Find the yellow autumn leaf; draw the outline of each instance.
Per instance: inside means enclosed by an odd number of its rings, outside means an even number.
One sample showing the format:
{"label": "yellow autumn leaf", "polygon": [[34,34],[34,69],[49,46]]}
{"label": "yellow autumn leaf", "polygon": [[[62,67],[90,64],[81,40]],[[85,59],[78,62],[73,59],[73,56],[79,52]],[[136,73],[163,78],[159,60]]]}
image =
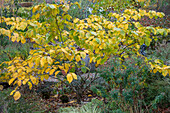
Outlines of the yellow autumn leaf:
{"label": "yellow autumn leaf", "polygon": [[19,85],[17,86],[21,86],[22,82],[21,84],[21,80],[18,80],[17,84]]}
{"label": "yellow autumn leaf", "polygon": [[62,69],[63,71],[64,67],[59,65],[58,66],[61,71]]}
{"label": "yellow autumn leaf", "polygon": [[64,53],[68,54],[68,53],[65,49],[61,48],[61,49]]}
{"label": "yellow autumn leaf", "polygon": [[10,95],[14,95],[12,94],[17,90],[13,90],[10,94]]}
{"label": "yellow autumn leaf", "polygon": [[91,23],[92,22],[91,19],[88,18],[86,19],[88,23]]}
{"label": "yellow autumn leaf", "polygon": [[95,61],[95,57],[91,57],[93,58],[90,58],[90,62],[91,64],[94,59]]}
{"label": "yellow autumn leaf", "polygon": [[68,72],[70,65],[71,64],[65,63],[65,67],[66,73]]}
{"label": "yellow autumn leaf", "polygon": [[98,61],[97,59],[97,64],[99,65],[101,61],[101,57]]}
{"label": "yellow autumn leaf", "polygon": [[157,12],[157,15],[161,18],[165,16],[165,14],[161,12]]}
{"label": "yellow autumn leaf", "polygon": [[154,68],[153,73],[156,73],[157,71],[157,69],[155,69]]}
{"label": "yellow autumn leaf", "polygon": [[119,14],[117,14],[114,16],[118,19],[119,18]]}
{"label": "yellow autumn leaf", "polygon": [[70,74],[67,74],[67,79],[69,83],[71,83],[73,79],[73,78],[72,74],[68,73]]}
{"label": "yellow autumn leaf", "polygon": [[55,71],[55,69],[51,69],[49,72],[49,75],[52,75]]}
{"label": "yellow autumn leaf", "polygon": [[77,63],[78,62],[82,59],[81,58],[78,54],[75,59],[76,59]]}
{"label": "yellow autumn leaf", "polygon": [[9,37],[11,36],[11,34],[10,30],[5,30],[4,34]]}
{"label": "yellow autumn leaf", "polygon": [[85,53],[89,53],[89,51],[88,50],[84,50]]}
{"label": "yellow autumn leaf", "polygon": [[9,81],[9,85],[12,85],[10,84],[14,82],[13,81],[15,80],[15,78],[11,78]]}
{"label": "yellow autumn leaf", "polygon": [[108,27],[108,29],[112,29],[112,24],[109,24]]}
{"label": "yellow autumn leaf", "polygon": [[36,82],[36,77],[30,76],[30,78],[33,84],[37,83]]}
{"label": "yellow autumn leaf", "polygon": [[78,102],[74,100],[67,103],[69,103],[70,104]]}
{"label": "yellow autumn leaf", "polygon": [[28,64],[30,68],[32,68],[34,64],[32,61],[28,61]]}
{"label": "yellow autumn leaf", "polygon": [[[14,78],[18,77],[18,73],[13,73],[12,76]],[[11,83],[12,83],[12,82],[11,81]]]}
{"label": "yellow autumn leaf", "polygon": [[21,30],[25,30],[26,26],[27,28],[27,23],[25,22],[21,22],[20,24],[20,28]]}
{"label": "yellow autumn leaf", "polygon": [[3,89],[3,85],[0,85],[0,91],[4,90]]}
{"label": "yellow autumn leaf", "polygon": [[127,30],[128,28],[128,24],[125,24],[124,29]]}
{"label": "yellow autumn leaf", "polygon": [[53,59],[52,58],[48,56],[47,58],[47,62],[51,65],[53,63]]}
{"label": "yellow autumn leaf", "polygon": [[76,78],[77,80],[77,75],[75,73],[71,73],[71,74],[75,80]]}
{"label": "yellow autumn leaf", "polygon": [[63,9],[63,11],[67,12],[69,9],[69,5],[65,5]]}
{"label": "yellow autumn leaf", "polygon": [[155,63],[159,63],[160,64],[161,63],[159,59],[155,59],[155,61],[154,59]]}
{"label": "yellow autumn leaf", "polygon": [[19,75],[22,71],[22,69],[19,69],[17,70],[18,72]]}
{"label": "yellow autumn leaf", "polygon": [[163,69],[170,69],[170,66],[164,66]]}
{"label": "yellow autumn leaf", "polygon": [[30,82],[28,82],[29,88],[31,91],[32,87],[32,83]]}
{"label": "yellow autumn leaf", "polygon": [[35,13],[36,11],[37,9],[38,11],[39,5],[37,5],[33,8],[32,12]]}
{"label": "yellow autumn leaf", "polygon": [[69,54],[65,54],[65,58],[63,59],[70,59],[70,55]]}
{"label": "yellow autumn leaf", "polygon": [[89,93],[88,97],[92,97],[91,93],[90,95]]}
{"label": "yellow autumn leaf", "polygon": [[138,28],[142,25],[138,22],[136,22],[134,23],[136,28]]}
{"label": "yellow autumn leaf", "polygon": [[26,43],[26,39],[22,36],[21,37],[21,42],[22,44]]}
{"label": "yellow autumn leaf", "polygon": [[138,16],[136,15],[132,17],[134,20],[138,20]]}
{"label": "yellow autumn leaf", "polygon": [[23,85],[25,85],[28,81],[30,79],[24,79],[23,81]]}
{"label": "yellow autumn leaf", "polygon": [[13,97],[14,97],[15,101],[19,99],[21,96],[20,92],[18,91],[16,91]]}
{"label": "yellow autumn leaf", "polygon": [[40,57],[37,57],[35,61],[35,66],[38,66],[40,61]]}
{"label": "yellow autumn leaf", "polygon": [[80,20],[77,18],[76,19],[75,18],[73,22],[76,23]]}
{"label": "yellow autumn leaf", "polygon": [[163,70],[162,73],[163,76],[165,77],[168,73],[168,71],[167,70]]}
{"label": "yellow autumn leaf", "polygon": [[47,68],[45,71],[45,73],[48,73],[51,69],[52,68]]}
{"label": "yellow autumn leaf", "polygon": [[41,16],[40,15],[38,12],[35,16],[36,20],[37,19]]}
{"label": "yellow autumn leaf", "polygon": [[12,42],[16,41],[17,37],[15,35],[11,37],[11,40]]}
{"label": "yellow autumn leaf", "polygon": [[121,23],[124,19],[124,17],[120,17],[119,20]]}
{"label": "yellow autumn leaf", "polygon": [[44,77],[46,80],[50,77],[49,76],[48,74],[45,74]]}
{"label": "yellow autumn leaf", "polygon": [[52,50],[52,49],[48,52],[51,54],[55,54],[55,50]]}
{"label": "yellow autumn leaf", "polygon": [[81,57],[84,59],[85,59],[86,55],[86,53],[84,52],[80,52]]}
{"label": "yellow autumn leaf", "polygon": [[57,75],[60,71],[56,71],[55,74],[55,78]]}
{"label": "yellow autumn leaf", "polygon": [[44,76],[42,74],[40,77],[41,82],[42,81],[44,80]]}
{"label": "yellow autumn leaf", "polygon": [[42,57],[40,61],[41,66],[42,68],[45,64],[47,62],[45,57]]}
{"label": "yellow autumn leaf", "polygon": [[33,70],[29,67],[26,67],[26,72],[28,73],[32,71]]}

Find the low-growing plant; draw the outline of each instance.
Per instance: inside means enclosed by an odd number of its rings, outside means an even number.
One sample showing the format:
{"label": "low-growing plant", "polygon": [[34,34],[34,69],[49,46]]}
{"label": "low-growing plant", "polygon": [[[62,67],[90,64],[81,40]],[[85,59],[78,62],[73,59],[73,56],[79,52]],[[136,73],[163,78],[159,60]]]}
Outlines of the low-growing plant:
{"label": "low-growing plant", "polygon": [[170,46],[169,42],[166,41],[168,40],[164,40],[160,41],[157,41],[154,46],[154,49],[150,48],[149,47],[147,51],[146,52],[146,53],[149,59],[150,58],[155,59],[159,59],[163,61],[166,65],[170,65]]}
{"label": "low-growing plant", "polygon": [[20,7],[17,12],[17,16],[28,19],[31,18],[32,14],[31,16],[32,12],[32,7],[26,8],[24,7]]}
{"label": "low-growing plant", "polygon": [[80,107],[74,108],[76,107],[71,107],[61,108],[57,111],[60,113],[102,113],[102,110],[99,106],[101,102],[96,99],[92,100],[92,102],[90,102]]}
{"label": "low-growing plant", "polygon": [[71,6],[69,12],[68,10],[69,15],[73,17],[73,18],[77,18],[82,19],[86,18],[92,13],[88,10],[90,9],[90,5],[94,3],[88,0],[70,0],[69,3],[72,3],[79,2],[79,6],[75,5],[73,5]]}
{"label": "low-growing plant", "polygon": [[[129,59],[122,61],[115,57],[114,57],[109,60],[107,65],[99,70],[100,74],[98,75],[106,82],[98,82],[94,85],[91,86],[91,90],[98,95],[104,98],[104,101],[107,107],[106,111],[109,112],[119,112],[117,111],[124,112],[129,112],[127,111],[134,112],[148,112],[149,110],[153,111],[153,106],[157,106],[162,100],[162,103],[164,98],[166,103],[167,101],[162,94],[163,93],[167,95],[169,93],[159,90],[160,92],[159,93],[155,92],[155,94],[152,99],[149,97],[152,97],[152,94],[145,93],[148,88],[148,91],[152,91],[154,90],[150,87],[154,87],[155,86],[151,84],[153,83],[145,82],[148,80],[148,76],[152,76],[153,75],[150,71],[148,66],[144,63],[143,59],[139,58],[132,57]],[[168,88],[166,84],[163,86]],[[149,98],[145,100],[145,96]]]}
{"label": "low-growing plant", "polygon": [[0,63],[2,63],[2,62],[11,60],[18,56],[20,56],[24,59],[26,59],[28,57],[30,48],[32,45],[31,43],[22,44],[18,43],[11,43],[5,46],[6,47],[0,46],[1,49],[0,50],[0,55],[1,55],[0,59]]}
{"label": "low-growing plant", "polygon": [[169,77],[163,78],[159,76],[161,74],[157,73],[156,75],[148,76],[145,82],[147,85],[147,86],[144,90],[144,101],[148,107],[149,108],[153,108],[148,110],[150,111],[155,110],[155,112],[158,108],[162,109],[165,109],[169,107],[168,103],[170,103],[170,95],[169,97],[170,93],[169,94],[170,90],[170,79]]}

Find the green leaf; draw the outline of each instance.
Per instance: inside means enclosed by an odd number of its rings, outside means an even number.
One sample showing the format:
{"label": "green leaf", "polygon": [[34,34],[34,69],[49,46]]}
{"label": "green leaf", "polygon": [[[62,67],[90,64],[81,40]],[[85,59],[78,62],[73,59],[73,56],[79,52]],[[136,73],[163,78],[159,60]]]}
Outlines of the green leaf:
{"label": "green leaf", "polygon": [[165,30],[163,29],[158,29],[157,31],[157,35],[158,34],[164,35],[163,34]]}
{"label": "green leaf", "polygon": [[86,55],[86,53],[85,52],[81,52],[80,54],[83,59],[85,59]]}
{"label": "green leaf", "polygon": [[87,71],[86,67],[81,67],[81,71],[84,73],[88,72]]}
{"label": "green leaf", "polygon": [[78,36],[74,36],[73,39],[75,40],[78,45],[79,45],[79,40]]}
{"label": "green leaf", "polygon": [[75,72],[75,67],[72,67],[70,70],[70,72]]}
{"label": "green leaf", "polygon": [[97,43],[101,44],[100,40],[97,38],[96,39]]}
{"label": "green leaf", "polygon": [[123,36],[125,36],[125,34],[124,30],[121,30],[120,34]]}
{"label": "green leaf", "polygon": [[90,33],[86,33],[86,38],[89,38],[90,37]]}
{"label": "green leaf", "polygon": [[47,4],[51,9],[55,9],[56,7],[52,4]]}
{"label": "green leaf", "polygon": [[91,34],[95,35],[96,36],[97,36],[96,32],[91,31]]}
{"label": "green leaf", "polygon": [[146,46],[149,46],[151,41],[153,40],[151,38],[147,38],[145,41]]}
{"label": "green leaf", "polygon": [[63,11],[67,12],[69,9],[69,5],[65,5],[63,9]]}
{"label": "green leaf", "polygon": [[104,64],[107,60],[107,59],[106,55],[101,61],[100,64]]}
{"label": "green leaf", "polygon": [[114,30],[118,31],[122,30],[120,28],[116,28],[115,26]]}

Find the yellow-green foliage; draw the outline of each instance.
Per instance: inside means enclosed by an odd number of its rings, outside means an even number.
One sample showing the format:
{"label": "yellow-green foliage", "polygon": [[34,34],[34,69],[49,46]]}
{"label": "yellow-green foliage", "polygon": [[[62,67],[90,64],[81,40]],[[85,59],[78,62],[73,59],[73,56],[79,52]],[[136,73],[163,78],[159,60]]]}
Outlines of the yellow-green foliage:
{"label": "yellow-green foliage", "polygon": [[[142,16],[149,16],[150,18],[157,17],[162,17],[165,15],[163,13],[152,11],[147,12],[144,10],[140,10],[126,9],[123,14],[111,13],[109,15],[110,18],[116,19],[116,21],[111,21],[106,18],[92,15],[85,19],[81,20],[77,18],[74,19],[67,13],[69,9],[70,5],[68,4],[61,5],[51,4],[43,4],[33,7],[33,13],[35,14],[31,20],[26,20],[18,17],[6,18],[3,17],[1,20],[12,27],[9,29],[0,28],[0,34],[7,36],[14,42],[15,41],[25,43],[28,38],[31,42],[35,42],[34,47],[38,48],[29,52],[29,56],[25,61],[19,57],[17,57],[10,61],[4,62],[9,66],[6,68],[4,68],[5,75],[10,78],[9,84],[13,83],[18,85],[15,90],[10,93],[13,95],[15,100],[19,99],[21,95],[17,89],[19,86],[23,85],[28,84],[31,90],[33,84],[37,85],[40,80],[48,79],[49,75],[53,75],[57,76],[61,71],[64,72],[67,79],[70,84],[73,79],[77,79],[75,72],[69,69],[74,68],[81,59],[81,58],[85,58],[88,52],[90,58],[90,62],[95,61],[97,66],[103,64],[112,54],[117,55],[121,55],[121,57],[128,58],[129,56],[127,50],[133,51],[136,55],[140,55],[138,52],[141,44],[145,43],[148,47],[153,39],[157,39],[156,35],[167,35],[170,31],[170,29],[166,29],[158,27],[145,27],[140,24],[137,20],[141,19]],[[150,64],[152,69],[154,69],[154,72],[159,71],[165,76],[170,72],[170,66],[165,66],[157,59],[153,64],[149,59],[145,58],[147,64]],[[85,49],[84,51],[77,51],[75,45]],[[45,21],[39,22],[38,21],[43,15]],[[49,45],[49,41],[53,43],[53,45]],[[151,38],[151,33],[155,35]],[[77,2],[74,4],[78,4]]]}
{"label": "yellow-green foliage", "polygon": [[[112,11],[116,11],[120,12],[118,11],[123,10],[127,8],[129,9],[133,9],[137,7],[140,7],[145,8],[149,6],[151,2],[150,0],[88,0],[97,4],[93,4],[95,5],[95,9],[98,9],[102,7],[104,11],[108,11],[108,10]],[[96,10],[93,11],[96,12]]]}

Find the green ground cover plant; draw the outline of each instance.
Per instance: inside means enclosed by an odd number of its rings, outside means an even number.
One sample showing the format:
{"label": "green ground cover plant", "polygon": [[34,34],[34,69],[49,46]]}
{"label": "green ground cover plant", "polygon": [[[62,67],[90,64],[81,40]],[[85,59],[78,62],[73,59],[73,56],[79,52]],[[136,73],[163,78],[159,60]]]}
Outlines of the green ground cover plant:
{"label": "green ground cover plant", "polygon": [[[100,74],[99,75],[102,79],[95,84],[91,86],[91,90],[97,94],[98,95],[104,98],[104,101],[103,101],[106,105],[106,111],[104,112],[118,112],[116,111],[125,112],[150,112],[154,110],[152,109],[157,109],[158,106],[161,102],[161,107],[167,107],[167,103],[169,103],[169,90],[168,83],[169,77],[165,78],[160,77],[160,75],[156,74],[150,72],[149,67],[144,64],[143,59],[139,58],[131,57],[131,59],[128,59],[123,62],[120,61],[114,57],[108,61],[107,65],[99,69]],[[167,82],[164,81],[167,80]],[[166,87],[166,89],[163,88]]]}

